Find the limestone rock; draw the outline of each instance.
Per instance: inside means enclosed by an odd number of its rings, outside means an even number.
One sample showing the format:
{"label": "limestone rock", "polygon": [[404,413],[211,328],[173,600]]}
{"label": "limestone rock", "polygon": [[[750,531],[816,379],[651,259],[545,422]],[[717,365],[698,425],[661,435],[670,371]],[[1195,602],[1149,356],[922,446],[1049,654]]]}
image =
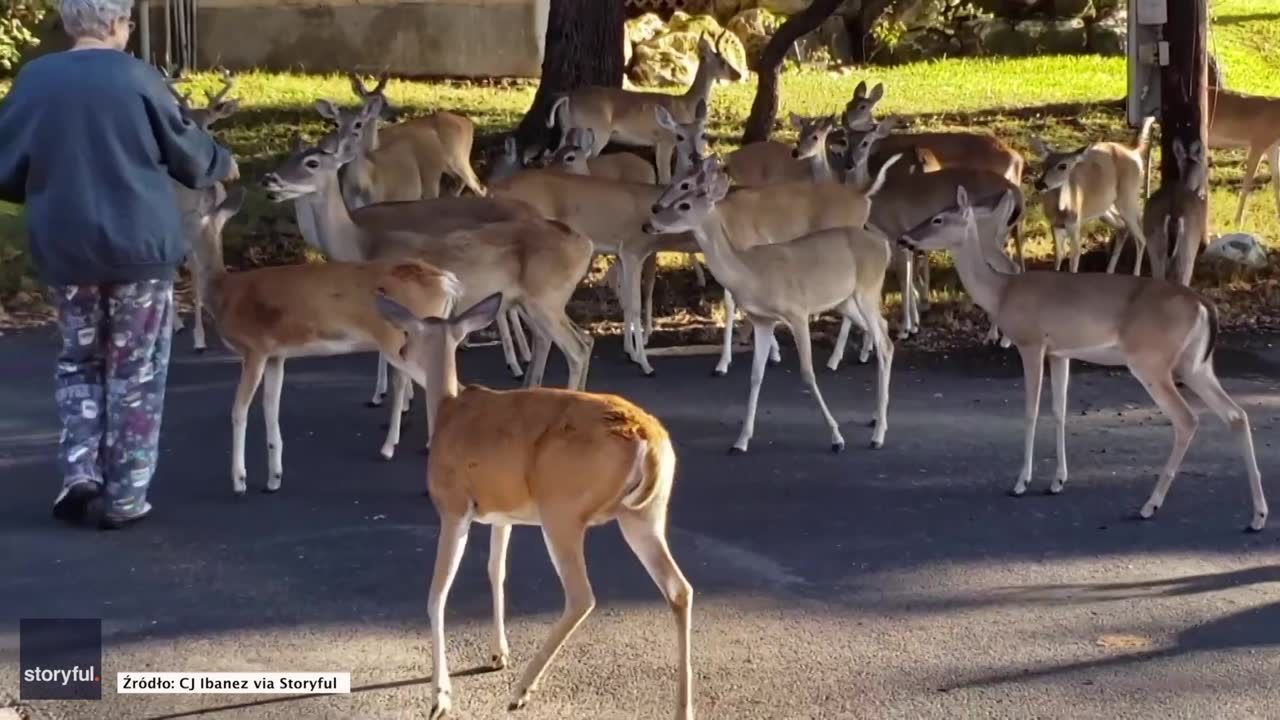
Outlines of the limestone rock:
{"label": "limestone rock", "polygon": [[756,58],[772,35],[782,23],[784,19],[763,8],[754,8],[738,13],[726,26],[732,35],[736,36],[740,43],[744,47],[747,58]]}

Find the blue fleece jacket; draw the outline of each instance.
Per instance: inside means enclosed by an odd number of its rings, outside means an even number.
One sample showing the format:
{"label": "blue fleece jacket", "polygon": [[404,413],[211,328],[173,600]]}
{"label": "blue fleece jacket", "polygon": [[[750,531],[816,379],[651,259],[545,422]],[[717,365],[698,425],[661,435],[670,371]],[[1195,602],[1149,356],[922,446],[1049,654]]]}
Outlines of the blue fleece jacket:
{"label": "blue fleece jacket", "polygon": [[0,200],[24,204],[33,261],[44,283],[89,285],[173,278],[186,251],[172,179],[196,190],[226,178],[232,156],[205,132],[187,120],[156,69],[124,53],[102,48],[46,55],[24,66],[0,106]]}

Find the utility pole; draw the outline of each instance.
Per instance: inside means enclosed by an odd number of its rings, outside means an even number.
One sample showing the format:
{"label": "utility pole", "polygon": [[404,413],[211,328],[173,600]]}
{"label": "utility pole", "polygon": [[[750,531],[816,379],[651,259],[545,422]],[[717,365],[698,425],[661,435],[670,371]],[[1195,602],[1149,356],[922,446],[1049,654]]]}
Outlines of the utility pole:
{"label": "utility pole", "polygon": [[[1167,0],[1167,21],[1164,25],[1162,35],[1168,46],[1168,64],[1160,69],[1161,183],[1162,187],[1176,186],[1182,182],[1172,148],[1176,139],[1189,148],[1194,141],[1207,149],[1208,122],[1207,103],[1207,27],[1207,0]],[[1197,252],[1208,235],[1207,207],[1200,217],[1207,219],[1197,227],[1185,227],[1186,240]],[[1170,245],[1172,245],[1176,217],[1170,227]],[[1190,277],[1183,277],[1182,281],[1189,285]],[[1198,202],[1207,204],[1208,200],[1207,196]]]}

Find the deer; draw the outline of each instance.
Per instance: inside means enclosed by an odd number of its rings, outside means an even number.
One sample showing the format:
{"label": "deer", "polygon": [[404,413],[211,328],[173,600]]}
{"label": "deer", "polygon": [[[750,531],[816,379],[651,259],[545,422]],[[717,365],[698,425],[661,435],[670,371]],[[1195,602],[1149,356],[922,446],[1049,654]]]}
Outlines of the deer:
{"label": "deer", "polygon": [[[1102,273],[1079,274],[1037,270],[1011,275],[996,270],[983,260],[975,210],[964,187],[957,189],[955,205],[934,215],[900,237],[898,241],[914,249],[947,250],[952,253],[963,285],[977,303],[992,314],[1021,354],[1026,386],[1024,464],[1011,493],[1018,497],[1026,493],[1032,474],[1035,432],[1045,360],[1049,361],[1056,426],[1057,472],[1047,492],[1059,495],[1067,482],[1065,427],[1070,360],[1074,359],[1101,365],[1127,367],[1173,424],[1175,444],[1148,500],[1138,511],[1138,518],[1151,519],[1161,507],[1197,428],[1198,418],[1177,387],[1181,381],[1230,427],[1245,463],[1254,508],[1247,530],[1255,532],[1264,529],[1268,513],[1247,415],[1222,388],[1215,374],[1213,361],[1218,332],[1218,314],[1212,302],[1185,286],[1158,279]],[[1014,198],[1007,191],[989,212],[999,217],[1013,213]]]}
{"label": "deer", "polygon": [[[1193,140],[1188,148],[1179,137],[1171,143],[1180,182],[1176,185],[1165,184],[1148,198],[1143,214],[1144,233],[1147,239],[1153,278],[1166,278],[1169,259],[1169,238],[1181,236],[1186,240],[1186,227],[1204,228],[1207,210],[1207,187],[1208,165],[1204,147],[1199,140]],[[1194,238],[1174,247],[1175,272],[1173,281],[1190,286],[1197,253],[1202,241],[1198,229]]]}
{"label": "deer", "polygon": [[[201,192],[198,252],[209,255],[208,273],[203,276],[204,293],[223,343],[241,359],[241,371],[232,409],[231,477],[234,494],[243,496],[246,491],[245,438],[249,406],[264,380],[263,403],[269,471],[264,491],[271,494],[280,490],[283,473],[283,442],[278,419],[286,360],[293,357],[338,355],[378,349],[398,368],[404,367],[400,352],[404,345],[404,333],[377,313],[374,294],[382,290],[423,315],[446,312],[456,293],[457,278],[424,262],[408,258],[396,262],[332,263],[291,265],[228,273],[222,262],[220,235],[226,222],[240,210],[246,197],[243,185],[226,192],[217,186]],[[400,439],[403,374],[397,372],[387,436],[379,454],[389,461]]]}
{"label": "deer", "polygon": [[300,212],[310,214],[317,242],[331,257],[365,259],[416,257],[455,274],[463,285],[465,302],[501,289],[505,294],[504,318],[510,306],[521,306],[534,329],[533,362],[525,382],[540,385],[551,342],[561,350],[569,363],[569,387],[585,387],[593,340],[570,320],[564,309],[590,265],[592,241],[561,223],[542,219],[528,205],[480,197],[443,199],[373,205],[350,212],[342,201],[337,170],[359,151],[350,137],[333,144],[323,144],[296,152],[260,182],[273,202],[293,201]]}
{"label": "deer", "polygon": [[367,90],[356,75],[351,77],[352,88],[362,100],[361,107],[344,110],[331,100],[321,99],[316,102],[316,110],[323,117],[333,122],[339,135],[356,132],[360,134],[362,151],[343,172],[343,195],[349,206],[355,209],[373,203],[439,197],[442,175],[448,174],[461,182],[456,195],[465,187],[481,197],[487,192],[469,163],[475,127],[469,119],[449,112],[439,111],[382,129],[378,127],[379,118],[395,114],[389,107],[383,91],[387,81],[385,74],[372,90]]}
{"label": "deer", "polygon": [[[177,194],[179,211],[183,219],[184,230],[190,250],[184,263],[192,278],[193,322],[193,347],[197,353],[203,353],[207,347],[204,325],[204,276],[212,270],[202,263],[202,254],[196,251],[200,238],[200,205],[204,197],[202,192],[192,190],[175,181],[173,185]],[[226,97],[234,87],[234,79],[226,69],[220,72],[221,88],[215,92],[206,94],[206,104],[202,107],[193,106],[190,93],[179,93],[176,87],[177,79],[166,78],[166,84],[188,120],[206,132],[210,132],[214,123],[232,116],[239,110],[240,102]],[[175,330],[183,330],[184,326],[179,315],[174,313]]]}
{"label": "deer", "polygon": [[1254,179],[1259,163],[1264,155],[1268,157],[1278,212],[1280,212],[1280,98],[1245,94],[1233,91],[1211,82],[1208,92],[1208,140],[1210,148],[1231,148],[1244,147],[1247,153],[1243,182],[1233,224],[1238,228],[1242,223],[1248,197],[1254,186]]}
{"label": "deer", "polygon": [[835,308],[870,335],[877,355],[877,399],[871,448],[882,448],[887,430],[887,411],[893,347],[880,306],[884,274],[889,262],[889,238],[870,226],[836,226],[811,232],[783,241],[740,248],[732,242],[733,223],[718,208],[729,196],[730,179],[716,158],[706,158],[689,191],[674,184],[652,208],[643,228],[646,233],[691,232],[702,249],[713,273],[743,309],[753,327],[754,347],[750,392],[742,430],[729,452],[745,454],[753,434],[758,399],[777,323],[786,323],[794,337],[803,380],[813,395],[831,434],[831,450],[840,453],[846,443],[820,392],[813,369],[808,317]]}
{"label": "deer", "polygon": [[828,162],[827,137],[837,127],[834,117],[804,118],[792,112],[789,117],[790,123],[799,132],[799,142],[795,145],[772,140],[750,143],[727,155],[724,161],[727,173],[736,185],[757,186],[799,181],[832,182],[839,181]]}
{"label": "deer", "polygon": [[[1044,167],[1034,186],[1041,194],[1057,247],[1060,232],[1072,241],[1070,272],[1078,272],[1081,249],[1081,225],[1093,219],[1105,217],[1110,225],[1119,221],[1134,238],[1137,248],[1133,273],[1139,276],[1147,241],[1141,223],[1141,193],[1144,174],[1142,157],[1148,147],[1153,118],[1147,117],[1131,146],[1118,142],[1098,142],[1070,151],[1055,151],[1038,137],[1031,139],[1032,148],[1043,158]],[[1121,232],[1117,237],[1106,272],[1114,273],[1127,236]]]}
{"label": "deer", "polygon": [[583,549],[587,528],[614,521],[674,612],[678,642],[676,720],[693,720],[690,625],[693,590],[673,559],[666,540],[667,514],[677,461],[670,435],[658,419],[619,396],[540,388],[498,391],[475,385],[458,387],[456,349],[461,338],[492,323],[505,303],[497,293],[459,312],[424,315],[384,294],[376,299],[379,311],[408,337],[404,357],[414,381],[427,390],[429,403],[436,407],[427,472],[427,491],[440,518],[440,531],[428,602],[432,647],[432,707],[429,718],[442,718],[452,710],[452,689],[447,660],[444,622],[447,598],[464,553],[472,521],[491,525],[489,573],[494,602],[494,631],[491,662],[496,669],[506,668],[510,657],[503,616],[506,557],[512,524],[539,525],[565,594],[565,610],[513,689],[509,710],[526,708],[552,660],[595,605]]}
{"label": "deer", "polygon": [[[1012,183],[1021,184],[1025,162],[1022,156],[998,138],[988,133],[944,132],[895,133],[881,142],[879,152],[888,153],[908,152],[912,148],[927,149],[940,167],[962,167],[987,170],[1004,176]],[[871,130],[874,108],[884,95],[883,86],[879,84],[868,95],[865,84],[860,83],[844,113],[845,130],[851,144],[856,143],[861,134]]]}
{"label": "deer", "polygon": [[656,122],[654,107],[663,107],[676,119],[683,122],[692,117],[699,101],[707,102],[712,86],[718,80],[737,82],[743,75],[723,54],[719,46],[727,30],[716,37],[714,46],[703,34],[698,41],[699,65],[692,83],[684,94],[676,95],[654,92],[638,92],[609,87],[593,86],[578,89],[559,96],[552,104],[547,123],[548,128],[560,126],[562,145],[569,128],[591,129],[596,143],[589,155],[598,156],[609,141],[654,148],[656,169],[660,183],[668,183],[672,175],[672,157],[676,143],[670,132]]}

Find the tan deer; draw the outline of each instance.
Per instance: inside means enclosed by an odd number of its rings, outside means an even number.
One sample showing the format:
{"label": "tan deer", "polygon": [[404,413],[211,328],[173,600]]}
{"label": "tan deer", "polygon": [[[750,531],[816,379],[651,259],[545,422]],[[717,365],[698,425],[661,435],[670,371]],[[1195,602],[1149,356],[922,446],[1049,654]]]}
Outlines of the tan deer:
{"label": "tan deer", "polygon": [[799,141],[795,145],[773,140],[750,143],[727,155],[724,160],[726,171],[736,185],[757,186],[800,181],[833,182],[838,181],[828,161],[827,137],[836,126],[834,117],[806,118],[790,113],[790,123],[799,133]]}
{"label": "tan deer", "polygon": [[[880,142],[879,152],[888,154],[909,153],[912,148],[927,149],[940,167],[961,167],[984,170],[1002,175],[1015,184],[1021,184],[1025,161],[1021,155],[995,136],[987,133],[941,132],[916,132],[912,133],[896,133]],[[883,96],[883,85],[878,85],[869,95],[865,91],[865,84],[860,83],[845,111],[845,130],[851,144],[856,143],[861,134],[871,130],[874,108]]]}
{"label": "tan deer", "polygon": [[1203,241],[1200,230],[1193,230],[1193,237],[1188,237],[1187,228],[1204,228],[1207,209],[1207,181],[1208,165],[1203,145],[1197,139],[1187,148],[1180,139],[1174,138],[1172,148],[1181,183],[1177,185],[1164,185],[1148,198],[1143,215],[1144,232],[1147,239],[1153,277],[1164,279],[1167,273],[1171,237],[1182,237],[1184,242],[1174,247],[1175,273],[1172,281],[1190,286],[1197,253]]}
{"label": "tan deer", "polygon": [[491,658],[494,667],[505,668],[510,657],[503,619],[506,554],[512,524],[541,525],[547,549],[561,581],[566,599],[563,614],[512,690],[509,709],[525,708],[552,660],[596,605],[583,550],[587,528],[616,519],[624,538],[657,585],[675,615],[678,642],[676,720],[694,720],[690,632],[693,591],[672,557],[666,539],[667,513],[677,461],[668,432],[656,418],[619,396],[539,389],[499,392],[478,386],[458,387],[455,350],[461,338],[490,324],[504,304],[497,294],[459,313],[426,315],[382,295],[377,302],[382,314],[408,334],[404,356],[414,380],[428,390],[428,402],[437,407],[427,477],[428,492],[440,518],[440,534],[427,605],[432,637],[432,707],[429,718],[441,718],[452,710],[452,686],[448,670],[444,624],[447,597],[460,564],[472,521],[491,524],[489,571],[494,600],[494,639]]}
{"label": "tan deer", "polygon": [[1208,88],[1209,146],[1213,148],[1245,148],[1247,153],[1243,182],[1237,209],[1233,221],[1234,226],[1239,227],[1242,223],[1248,196],[1253,189],[1256,171],[1263,155],[1268,157],[1278,213],[1280,213],[1280,98],[1245,94],[1212,85]]}
{"label": "tan deer", "polygon": [[569,128],[588,129],[594,133],[595,143],[591,156],[599,155],[609,141],[654,148],[656,169],[659,181],[665,183],[670,181],[675,140],[670,132],[658,124],[654,112],[654,107],[663,107],[677,120],[684,122],[693,116],[698,101],[707,101],[714,82],[718,80],[738,81],[742,74],[726,58],[718,46],[726,31],[717,37],[714,45],[703,36],[698,41],[699,65],[691,85],[683,95],[672,95],[655,92],[638,92],[609,87],[592,86],[572,91],[555,99],[548,118],[548,127],[560,126],[562,141]]}
{"label": "tan deer", "polygon": [[689,190],[683,192],[674,184],[654,206],[643,228],[650,233],[690,232],[694,235],[716,277],[748,316],[754,330],[754,352],[749,399],[742,429],[730,452],[745,452],[753,434],[757,403],[777,323],[787,324],[795,339],[802,377],[817,402],[831,434],[831,449],[838,452],[844,448],[844,439],[819,390],[813,368],[809,328],[810,316],[835,308],[870,335],[878,358],[877,407],[871,447],[882,448],[887,428],[887,411],[893,347],[881,309],[881,295],[885,270],[889,262],[889,243],[883,233],[861,226],[838,226],[793,237],[785,241],[737,247],[733,240],[735,224],[718,206],[729,197],[729,178],[715,158],[707,158]]}
{"label": "tan deer", "polygon": [[442,176],[447,173],[461,183],[457,192],[464,186],[482,197],[486,191],[469,163],[475,127],[469,119],[449,112],[439,111],[385,128],[379,128],[378,122],[387,106],[384,93],[385,78],[371,91],[365,91],[357,78],[352,77],[353,88],[362,99],[360,108],[342,109],[328,99],[317,100],[316,108],[320,115],[333,122],[339,135],[359,133],[362,151],[343,173],[343,195],[352,209],[379,202],[402,201],[439,197]]}
{"label": "tan deer", "polygon": [[[902,236],[899,241],[913,249],[951,250],[963,285],[977,303],[991,313],[1021,354],[1026,384],[1024,464],[1011,494],[1024,495],[1032,475],[1035,432],[1045,360],[1050,364],[1056,426],[1057,472],[1048,492],[1060,493],[1067,480],[1065,433],[1069,364],[1072,359],[1103,365],[1128,367],[1174,425],[1174,447],[1147,502],[1138,515],[1149,520],[1162,505],[1198,426],[1196,414],[1177,389],[1180,380],[1231,427],[1246,465],[1254,510],[1248,529],[1259,532],[1265,526],[1268,510],[1256,461],[1247,414],[1225,393],[1214,373],[1213,354],[1219,328],[1215,305],[1186,287],[1156,279],[1097,273],[1080,274],[1039,271],[1011,274],[1000,273],[984,261],[974,213],[964,187],[958,190],[955,207],[942,211]],[[1007,217],[1014,208],[1013,194],[1005,193],[992,213]]]}
{"label": "tan deer", "polygon": [[[175,181],[173,185],[177,194],[179,209],[189,250],[184,264],[192,277],[193,323],[193,345],[196,352],[202,353],[207,347],[204,325],[204,288],[206,275],[213,270],[203,263],[210,255],[196,251],[201,241],[201,210],[205,194],[201,191],[194,191]],[[210,132],[214,123],[232,116],[239,110],[240,102],[226,97],[234,87],[234,78],[225,70],[220,73],[222,85],[218,91],[206,94],[206,103],[202,108],[192,105],[190,93],[179,93],[176,87],[177,80],[167,79],[168,88],[178,102],[185,117],[206,132]],[[184,326],[179,315],[174,313],[175,330],[183,330]]]}
{"label": "tan deer", "polygon": [[[400,352],[404,344],[404,333],[378,315],[374,295],[383,290],[423,315],[446,313],[458,291],[453,276],[420,261],[408,259],[393,263],[329,263],[294,265],[228,273],[221,262],[220,234],[226,222],[241,208],[245,195],[243,186],[227,192],[214,187],[202,192],[200,248],[212,256],[203,289],[223,343],[241,358],[241,373],[232,410],[232,483],[235,494],[246,492],[245,437],[249,407],[265,377],[263,402],[269,470],[264,492],[279,491],[283,474],[283,442],[278,418],[286,359],[293,357],[340,355],[378,349],[399,368],[404,367]],[[380,454],[390,460],[400,437],[404,375],[397,372],[387,436]]]}
{"label": "tan deer", "polygon": [[[1034,187],[1043,194],[1045,210],[1058,247],[1060,234],[1072,242],[1070,269],[1072,273],[1078,272],[1081,249],[1081,226],[1091,219],[1105,218],[1109,225],[1119,221],[1134,239],[1137,246],[1133,274],[1139,276],[1146,245],[1141,219],[1141,195],[1144,173],[1143,155],[1148,145],[1153,118],[1147,118],[1132,145],[1116,142],[1097,142],[1075,150],[1063,152],[1053,150],[1039,138],[1032,138],[1031,145],[1043,159],[1044,168]],[[1117,237],[1107,269],[1107,273],[1114,273],[1127,236],[1121,232]],[[1058,252],[1057,263],[1061,262],[1062,253]]]}
{"label": "tan deer", "polygon": [[500,290],[509,306],[521,306],[534,328],[533,364],[525,381],[540,385],[551,342],[565,354],[569,367],[569,386],[580,389],[585,385],[593,339],[572,323],[564,309],[589,266],[592,250],[591,241],[560,223],[544,221],[529,206],[488,198],[455,198],[379,204],[349,212],[341,198],[337,171],[358,151],[350,140],[308,148],[291,156],[276,170],[261,180],[273,202],[294,201],[298,209],[312,216],[318,244],[332,257],[371,259],[416,257],[455,274],[464,286],[464,303]]}

